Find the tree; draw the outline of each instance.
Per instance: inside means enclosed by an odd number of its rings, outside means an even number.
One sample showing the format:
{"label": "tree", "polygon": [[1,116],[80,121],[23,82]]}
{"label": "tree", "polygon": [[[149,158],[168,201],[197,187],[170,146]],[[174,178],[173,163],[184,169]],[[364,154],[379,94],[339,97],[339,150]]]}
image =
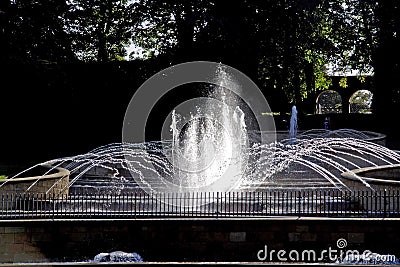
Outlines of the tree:
{"label": "tree", "polygon": [[131,35],[131,29],[134,18],[134,14],[132,11],[132,4],[125,0],[72,0],[68,2],[69,8],[69,15],[67,19],[66,28],[73,40],[73,49],[80,59],[86,61],[92,61],[105,62],[113,60],[123,60],[126,55],[126,48],[130,41]]}
{"label": "tree", "polygon": [[[326,32],[322,31],[324,14],[321,5],[316,1],[288,1],[253,1],[256,5],[256,24],[259,56],[259,73],[260,81],[266,89],[276,94],[283,90],[286,100],[294,104],[300,105],[309,94],[315,93],[315,89],[328,88],[329,82],[326,78],[324,66],[327,61],[327,52],[332,49],[332,42],[327,39]],[[286,105],[281,109],[287,109]]]}
{"label": "tree", "polygon": [[170,59],[176,62],[180,62],[187,61],[195,55],[197,51],[195,50],[194,45],[197,40],[198,33],[205,27],[205,17],[211,4],[203,0],[185,0],[187,1],[179,0],[164,1],[150,0],[137,1],[134,5],[134,11],[139,17],[133,29],[133,42],[144,49],[146,57],[149,58],[159,55],[169,55]]}
{"label": "tree", "polygon": [[362,73],[370,71],[372,62],[372,52],[376,43],[376,31],[374,9],[374,1],[341,0],[321,1],[288,1],[261,2],[255,1],[259,16],[256,20],[258,24],[259,34],[270,38],[257,38],[260,42],[259,49],[262,53],[260,57],[260,75],[263,79],[266,88],[275,91],[283,90],[289,101],[296,104],[301,103],[309,96],[314,100],[318,91],[327,89],[332,85],[332,81],[328,75],[328,68],[335,71],[358,70]]}
{"label": "tree", "polygon": [[373,53],[373,65],[375,73],[375,83],[374,100],[373,104],[375,112],[382,118],[383,118],[391,114],[397,113],[397,110],[400,103],[400,84],[398,79],[400,72],[400,3],[395,0],[389,0],[385,1],[378,1],[376,5],[377,44]]}
{"label": "tree", "polygon": [[16,1],[3,0],[0,5],[1,29],[1,51],[3,60],[10,61],[19,61],[23,62],[30,61],[40,61],[60,62],[69,61],[74,59],[74,55],[71,48],[71,40],[64,30],[64,18],[68,11],[67,6],[64,1],[48,0],[39,1],[29,0],[14,0]]}
{"label": "tree", "polygon": [[317,90],[328,89],[332,82],[326,75],[326,65],[330,62],[339,62],[340,68],[352,61],[353,65],[360,63],[360,54],[366,55],[366,50],[354,53],[354,45],[359,44],[360,30],[354,31],[359,28],[356,13],[361,5],[354,0],[319,1],[271,0],[219,1],[184,1],[178,0],[166,1],[145,0],[136,3],[135,9],[141,16],[135,28],[135,42],[149,51],[147,55],[166,54],[176,61],[194,60],[198,59],[220,61],[238,68],[256,80],[267,90],[279,95],[283,91],[289,101],[300,105],[309,94],[316,94]]}
{"label": "tree", "polygon": [[134,31],[134,42],[145,49],[149,58],[157,55],[168,56],[172,63],[196,60],[208,60],[222,62],[240,69],[250,75],[256,74],[257,62],[254,56],[256,50],[252,26],[252,16],[253,11],[248,1],[185,1],[181,0],[165,1],[146,0],[135,3],[135,12],[141,14],[141,18],[136,25]]}

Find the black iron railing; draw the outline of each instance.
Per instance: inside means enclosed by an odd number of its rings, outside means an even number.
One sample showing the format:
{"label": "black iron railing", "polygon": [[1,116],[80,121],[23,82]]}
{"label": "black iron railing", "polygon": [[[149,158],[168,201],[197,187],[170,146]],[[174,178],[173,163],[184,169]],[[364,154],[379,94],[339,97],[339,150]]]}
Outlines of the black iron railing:
{"label": "black iron railing", "polygon": [[51,196],[43,194],[0,195],[0,219],[31,219],[94,218],[124,218],[189,217],[208,217],[212,218],[227,217],[256,217],[279,216],[309,216],[332,217],[400,217],[400,191],[375,191],[343,192],[335,190],[329,191],[276,191],[254,192],[230,192],[224,193],[220,192],[168,193],[149,194],[143,193],[137,193],[106,195],[79,194],[73,195]]}

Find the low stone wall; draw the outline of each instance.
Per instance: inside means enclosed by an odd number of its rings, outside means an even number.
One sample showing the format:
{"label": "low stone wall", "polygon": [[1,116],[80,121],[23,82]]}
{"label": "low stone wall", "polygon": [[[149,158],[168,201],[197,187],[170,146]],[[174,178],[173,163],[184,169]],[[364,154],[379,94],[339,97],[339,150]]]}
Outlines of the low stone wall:
{"label": "low stone wall", "polygon": [[375,190],[400,190],[400,164],[393,164],[391,165],[386,165],[376,166],[354,169],[350,171],[342,173],[342,177],[346,180],[343,181],[350,186],[355,187],[360,186],[361,183],[360,178],[371,185]]}
{"label": "low stone wall", "polygon": [[400,164],[394,164],[392,165],[385,165],[361,168],[342,173],[342,180],[351,190],[358,190],[361,188],[369,189],[361,182],[364,181],[372,188],[370,191],[371,195],[375,191],[377,191],[381,197],[371,199],[368,201],[364,200],[362,203],[358,203],[366,210],[369,210],[369,207],[376,207],[382,211],[391,210],[399,210],[400,203],[392,200],[392,195],[397,195],[400,189]]}
{"label": "low stone wall", "polygon": [[[266,249],[270,253],[274,250],[272,261],[278,261],[276,253],[280,250],[288,251],[293,250],[304,251],[315,250],[318,256],[325,250],[357,250],[361,253],[366,249],[376,253],[400,255],[400,235],[399,220],[379,219],[360,219],[299,218],[292,218],[234,219],[211,219],[207,220],[185,219],[137,220],[48,221],[0,222],[0,258],[2,262],[86,261],[92,260],[95,255],[102,252],[110,252],[118,250],[129,252],[137,252],[147,261],[248,261],[255,262],[259,261],[258,254]],[[344,247],[338,248],[338,239],[346,242]],[[327,253],[322,261],[330,262]],[[265,261],[270,261],[269,255]]]}
{"label": "low stone wall", "polygon": [[[70,172],[66,169],[58,167],[50,173],[45,175],[7,179],[0,182],[0,195],[13,194],[23,194],[25,193],[42,195],[44,196],[46,194],[50,196],[67,196],[69,189],[69,178]],[[48,166],[44,167],[50,170],[54,167]]]}

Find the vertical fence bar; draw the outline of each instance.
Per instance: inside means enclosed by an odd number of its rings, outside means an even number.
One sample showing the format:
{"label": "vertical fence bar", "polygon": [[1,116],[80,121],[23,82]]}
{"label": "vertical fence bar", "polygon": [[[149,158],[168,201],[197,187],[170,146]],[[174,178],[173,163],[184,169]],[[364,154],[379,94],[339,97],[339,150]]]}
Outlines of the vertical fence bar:
{"label": "vertical fence bar", "polygon": [[148,198],[147,200],[149,208],[147,209],[149,210],[148,214],[149,216],[153,216],[155,212],[154,204],[153,200],[154,198],[154,194],[155,196],[156,192],[152,192],[151,194],[147,194]]}
{"label": "vertical fence bar", "polygon": [[346,193],[348,192],[344,191],[341,191],[340,196],[341,194],[340,199],[340,212],[341,216],[344,216],[345,214],[345,210],[346,200],[347,202],[346,197]]}
{"label": "vertical fence bar", "polygon": [[380,189],[375,196],[375,213],[376,215],[374,216],[378,215],[378,214],[380,210],[378,207],[379,207],[381,203],[380,204],[381,200],[381,196],[382,194]]}
{"label": "vertical fence bar", "polygon": [[176,214],[177,208],[176,197],[176,193],[172,192],[171,191],[170,196],[171,202],[172,204],[170,208],[170,211],[169,212],[171,217],[175,212]]}
{"label": "vertical fence bar", "polygon": [[283,213],[284,204],[282,200],[282,191],[278,191],[277,194],[278,211],[278,215],[282,215]]}
{"label": "vertical fence bar", "polygon": [[7,214],[4,214],[5,207],[4,204],[4,194],[2,194],[1,197],[1,216],[0,216],[1,218],[6,217]]}
{"label": "vertical fence bar", "polygon": [[210,209],[209,197],[210,193],[208,192],[209,193],[204,193],[204,201],[203,199],[205,206],[204,204],[205,210],[204,208],[203,216],[208,216]]}
{"label": "vertical fence bar", "polygon": [[296,191],[296,202],[297,200],[296,207],[296,213],[299,217],[301,213],[301,196],[302,192],[300,191]]}
{"label": "vertical fence bar", "polygon": [[314,196],[314,208],[313,206],[314,211],[314,215],[319,216],[320,210],[319,212],[319,207],[318,203],[320,202],[320,191],[318,190],[319,191],[315,191]]}
{"label": "vertical fence bar", "polygon": [[276,207],[275,191],[273,191],[273,193],[271,195],[270,210],[270,215],[276,215],[272,209],[275,205]]}
{"label": "vertical fence bar", "polygon": [[388,190],[384,189],[383,196],[383,207],[384,205],[383,212],[383,217],[386,218],[387,216],[387,198],[386,200],[387,196],[387,191]]}
{"label": "vertical fence bar", "polygon": [[269,210],[268,215],[272,215],[272,195],[271,191],[267,191],[267,196],[268,210]]}
{"label": "vertical fence bar", "polygon": [[238,202],[240,204],[240,208],[238,210],[238,214],[240,211],[240,214],[243,214],[243,192],[240,192],[239,196],[240,195]]}
{"label": "vertical fence bar", "polygon": [[310,191],[311,196],[310,205],[309,203],[310,211],[309,213],[312,215],[314,214],[315,205],[314,204],[315,200],[315,196],[314,191]]}
{"label": "vertical fence bar", "polygon": [[178,210],[177,214],[178,216],[182,216],[182,193],[177,193],[177,201],[179,209]]}
{"label": "vertical fence bar", "polygon": [[225,212],[225,217],[230,217],[230,212],[231,212],[230,208],[231,202],[231,191],[225,193],[225,207],[224,214]]}
{"label": "vertical fence bar", "polygon": [[134,204],[134,211],[133,209],[134,215],[135,220],[137,217],[137,207],[138,203],[137,198],[137,191],[134,192],[133,201],[132,201]]}
{"label": "vertical fence bar", "polygon": [[361,198],[362,202],[361,200],[361,205],[362,213],[366,213],[368,216],[368,208],[366,204],[367,204],[366,198],[365,195],[365,191],[363,191],[365,190],[361,191],[361,196],[362,194]]}
{"label": "vertical fence bar", "polygon": [[397,203],[396,207],[396,211],[395,216],[398,217],[399,217],[400,205],[400,190],[397,190],[396,197]]}
{"label": "vertical fence bar", "polygon": [[195,196],[195,192],[193,192],[195,191],[191,192],[190,196],[191,195],[190,207],[189,205],[190,209],[191,208],[190,215],[192,218],[194,214],[194,210],[196,206],[195,203],[196,203],[195,198],[196,200]]}
{"label": "vertical fence bar", "polygon": [[[215,211],[217,219],[219,216],[219,212],[220,208],[219,207],[220,203],[219,196],[220,196],[219,192],[216,192],[216,211]],[[213,198],[214,196],[214,191],[213,193]]]}
{"label": "vertical fence bar", "polygon": [[[51,196],[52,206],[52,211],[51,209],[52,215],[52,219],[55,219],[57,213],[58,207],[56,202],[54,198],[54,194],[53,192]],[[33,202],[34,202],[32,198],[32,206],[34,205]]]}
{"label": "vertical fence bar", "polygon": [[150,217],[153,213],[154,208],[153,207],[153,198],[154,192],[152,192],[149,194],[144,195],[146,196],[146,200],[145,202],[147,206],[146,207],[146,213],[147,217]]}
{"label": "vertical fence bar", "polygon": [[165,213],[168,217],[170,212],[171,206],[173,206],[173,203],[171,203],[170,192],[167,192],[166,195],[167,200],[167,204],[165,208]]}
{"label": "vertical fence bar", "polygon": [[369,216],[368,213],[368,203],[366,193],[366,191],[364,190],[361,191],[362,195],[362,205],[363,213],[365,216]]}
{"label": "vertical fence bar", "polygon": [[337,215],[339,216],[343,216],[342,205],[343,207],[343,193],[344,195],[343,191],[338,191],[336,195],[337,195],[336,200],[336,207],[335,207]]}
{"label": "vertical fence bar", "polygon": [[344,200],[342,200],[343,205],[342,209],[345,216],[347,216],[348,210],[349,201],[348,192],[346,191],[344,191]]}
{"label": "vertical fence bar", "polygon": [[375,193],[374,191],[370,190],[368,191],[366,191],[367,203],[368,216],[372,217],[376,217],[375,216],[373,208],[374,207],[373,202],[373,196]]}
{"label": "vertical fence bar", "polygon": [[235,216],[239,213],[239,209],[238,196],[239,192],[237,191],[235,192],[233,192],[233,204],[234,202],[233,209],[234,209],[233,212]]}
{"label": "vertical fence bar", "polygon": [[9,216],[10,212],[9,210],[10,200],[8,193],[7,192],[6,199],[6,210],[7,218]]}
{"label": "vertical fence bar", "polygon": [[142,193],[141,191],[136,193],[135,194],[135,203],[136,201],[135,210],[135,218],[140,217],[142,215],[141,212],[141,197]]}
{"label": "vertical fence bar", "polygon": [[246,191],[245,194],[244,199],[243,203],[244,201],[244,215],[247,216],[248,216],[249,199],[248,194],[249,192]]}
{"label": "vertical fence bar", "polygon": [[183,192],[182,194],[181,192],[181,201],[183,204],[182,203],[183,215],[185,218],[186,214],[186,202],[187,192]]}
{"label": "vertical fence bar", "polygon": [[140,195],[141,200],[140,211],[139,211],[141,215],[142,216],[146,217],[148,214],[148,209],[149,211],[148,206],[149,206],[148,199],[149,194],[148,194],[144,192],[143,191]]}
{"label": "vertical fence bar", "polygon": [[163,205],[162,203],[163,209],[163,216],[165,216],[167,211],[166,212],[167,205],[166,201],[168,201],[168,198],[166,198],[166,196],[168,197],[167,193],[168,195],[168,192],[164,192],[162,193],[163,195]]}
{"label": "vertical fence bar", "polygon": [[366,208],[368,216],[370,216],[371,212],[372,212],[370,204],[371,203],[370,198],[370,196],[369,195],[373,192],[371,191],[367,191],[365,192],[366,202]]}
{"label": "vertical fence bar", "polygon": [[191,217],[193,209],[193,193],[195,192],[187,192],[187,206],[186,204],[187,215],[185,216],[190,217]]}
{"label": "vertical fence bar", "polygon": [[5,195],[2,195],[1,198],[1,210],[2,216],[0,217],[7,217],[7,213],[5,213],[6,208],[5,201]]}
{"label": "vertical fence bar", "polygon": [[35,219],[40,218],[40,214],[39,210],[42,210],[42,206],[40,206],[42,203],[41,195],[38,194],[40,193],[34,193],[33,196],[35,204],[33,205],[33,209],[32,214],[34,214],[34,217]]}
{"label": "vertical fence bar", "polygon": [[265,196],[266,192],[261,192],[261,202],[262,206],[261,207],[263,216],[264,215],[268,214],[267,213],[267,203],[266,198]]}

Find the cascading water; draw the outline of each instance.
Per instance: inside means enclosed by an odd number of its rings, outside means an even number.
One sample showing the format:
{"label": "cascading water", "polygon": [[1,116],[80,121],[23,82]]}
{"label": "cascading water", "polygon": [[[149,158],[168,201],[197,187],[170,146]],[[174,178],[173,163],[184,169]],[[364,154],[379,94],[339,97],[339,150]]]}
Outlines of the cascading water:
{"label": "cascading water", "polygon": [[229,191],[232,184],[240,184],[246,168],[248,158],[247,153],[248,143],[247,130],[244,113],[239,106],[234,96],[228,94],[226,90],[229,85],[225,83],[229,78],[227,73],[220,67],[216,74],[217,86],[213,87],[208,93],[208,97],[217,101],[206,101],[202,107],[197,107],[196,114],[189,114],[190,118],[185,118],[186,114],[179,114],[174,110],[171,115],[172,148],[171,159],[174,171],[175,183],[179,184],[180,188],[191,191],[205,188],[209,191]]}

